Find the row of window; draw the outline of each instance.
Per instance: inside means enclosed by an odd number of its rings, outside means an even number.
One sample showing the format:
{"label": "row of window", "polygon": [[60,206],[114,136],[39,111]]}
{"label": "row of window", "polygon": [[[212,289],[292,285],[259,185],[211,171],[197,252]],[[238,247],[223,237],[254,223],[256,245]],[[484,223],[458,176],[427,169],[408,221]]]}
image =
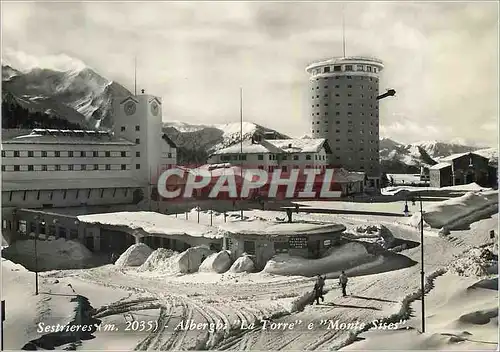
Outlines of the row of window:
{"label": "row of window", "polygon": [[[126,126],[121,126],[121,132],[127,131],[126,130]],[[135,131],[140,131],[140,126],[138,125],[135,126]]]}
{"label": "row of window", "polygon": [[[75,165],[69,164],[71,165],[2,165],[2,172],[7,172],[12,171],[16,172],[21,171],[90,171],[88,170],[97,171],[105,171],[130,170],[130,165],[125,164],[117,165],[106,164],[104,165],[95,164],[91,165],[87,164]],[[140,170],[140,164],[136,164],[135,168]]]}
{"label": "row of window", "polygon": [[[104,151],[106,152],[98,151],[34,151],[6,151],[2,150],[2,157],[62,157],[90,157],[88,156],[97,157],[129,157],[131,153],[124,151]],[[136,152],[136,157],[140,157],[140,152]]]}
{"label": "row of window", "polygon": [[[104,152],[100,151],[59,151],[7,151],[3,150],[1,154],[3,158],[4,157],[14,157],[16,158],[23,157],[86,157],[92,156],[93,157],[129,157],[131,152],[121,151],[117,152],[107,151]],[[138,158],[141,157],[141,153],[138,151],[136,151],[134,156]],[[168,154],[168,158],[172,158],[172,153],[170,152],[166,154]]]}
{"label": "row of window", "polygon": [[[314,96],[312,96],[311,99],[320,98],[320,96],[318,95]],[[372,99],[375,97],[372,95],[366,97],[368,99]],[[347,93],[347,97],[351,97],[353,96],[352,93]],[[365,97],[366,96],[363,94],[362,93],[359,97],[364,99]],[[324,98],[328,98],[329,96],[328,94],[324,94],[323,97]],[[336,93],[335,96],[336,97],[340,97],[340,93]]]}
{"label": "row of window", "polygon": [[[373,106],[373,104],[370,104],[370,108],[373,108],[378,109],[378,105]],[[341,107],[341,103],[339,102],[338,102],[334,105],[337,107]],[[318,107],[321,105],[318,103],[312,105],[313,109],[314,107]],[[352,107],[353,106],[352,103],[348,103],[347,105],[348,107]],[[329,103],[323,103],[325,107],[328,107],[329,105]],[[364,107],[364,103],[362,103],[361,102],[360,107]]]}
{"label": "row of window", "polygon": [[[316,124],[320,124],[321,121],[317,120],[318,121],[312,121],[312,125]],[[376,126],[379,124],[372,121],[370,123],[371,126]],[[353,121],[351,120],[349,120],[347,121],[348,125],[353,125]],[[360,121],[360,125],[365,125],[365,121]],[[324,123],[328,123],[331,121],[327,120],[323,120]],[[339,123],[335,123],[340,125],[340,122],[341,121],[335,121]]]}
{"label": "row of window", "polygon": [[[291,160],[300,160],[299,155],[291,155],[289,160],[289,155],[284,155],[268,154],[268,160],[284,160],[282,161]],[[237,154],[235,155],[221,155],[221,161],[229,161],[233,160],[246,161],[248,156],[244,154],[242,155]],[[326,155],[314,155],[315,159],[314,160],[326,160]],[[263,154],[258,154],[257,159],[261,161],[265,159]],[[305,160],[313,160],[311,155],[306,153]]]}
{"label": "row of window", "polygon": [[[320,113],[318,112],[312,112],[311,116],[320,116]],[[375,113],[375,117],[373,113],[370,113],[370,117],[373,117],[378,118],[378,113]],[[330,112],[326,111],[322,114],[325,116],[329,116],[329,113]],[[347,113],[348,118],[349,117],[351,117],[354,115],[351,113]],[[341,114],[340,112],[336,112],[335,115],[336,116],[340,116]],[[360,116],[365,116],[365,114],[364,113],[360,113]]]}
{"label": "row of window", "polygon": [[[313,91],[319,89],[319,86],[316,86],[316,88],[312,87],[312,89]],[[351,85],[347,85],[348,90],[349,89],[351,89],[354,87]],[[375,88],[372,86],[368,86],[369,91],[370,90],[372,90]],[[335,85],[335,89],[340,89],[340,85]],[[360,85],[359,87],[360,89],[364,89],[364,85]],[[324,89],[328,89],[330,87],[328,86],[324,86]]]}
{"label": "row of window", "polygon": [[[100,198],[103,198],[105,189],[91,189],[81,190],[77,189],[75,195],[75,199],[84,198],[84,195],[86,195],[86,198],[90,200],[92,193],[100,192]],[[36,200],[40,200],[42,193],[48,192],[48,199],[53,200],[54,191],[36,191],[37,195]],[[130,189],[128,188],[123,188],[124,196],[127,197]],[[116,197],[118,188],[112,188],[113,192],[112,194],[113,198]],[[10,191],[8,197],[9,201],[12,201],[14,191]],[[62,190],[63,199],[67,199],[67,190]],[[27,197],[28,191],[23,191],[23,201],[25,201]]]}
{"label": "row of window", "polygon": [[313,74],[317,74],[335,72],[350,72],[354,71],[361,72],[371,72],[376,73],[378,72],[378,68],[373,66],[357,64],[358,65],[342,65],[324,66],[323,68],[319,68],[312,71]]}

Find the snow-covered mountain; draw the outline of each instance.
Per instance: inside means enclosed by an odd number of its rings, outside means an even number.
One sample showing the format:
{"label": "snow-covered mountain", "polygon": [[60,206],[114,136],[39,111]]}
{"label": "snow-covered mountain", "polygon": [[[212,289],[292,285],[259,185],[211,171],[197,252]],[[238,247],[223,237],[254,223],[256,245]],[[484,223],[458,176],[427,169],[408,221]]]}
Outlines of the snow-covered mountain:
{"label": "snow-covered mountain", "polygon": [[191,150],[204,150],[209,153],[229,146],[239,142],[241,131],[244,140],[248,140],[256,133],[262,133],[271,132],[276,134],[278,138],[288,139],[289,137],[276,131],[251,122],[243,122],[241,127],[239,122],[224,124],[202,125],[194,125],[176,121],[174,122],[164,122],[164,130],[178,147],[180,147]]}
{"label": "snow-covered mountain", "polygon": [[380,140],[380,157],[382,162],[390,163],[391,162],[398,162],[410,166],[431,165],[435,164],[439,159],[454,154],[480,150],[480,147],[468,146],[453,143],[449,143],[437,141],[427,141],[408,144],[403,144],[387,138],[385,138]]}
{"label": "snow-covered mountain", "polygon": [[12,104],[17,104],[30,111],[43,113],[62,118],[74,123],[78,123],[90,127],[108,127],[112,126],[111,111],[111,99],[115,96],[124,96],[132,94],[120,84],[108,80],[89,68],[84,68],[80,70],[73,70],[65,72],[39,68],[24,73],[9,66],[2,66],[2,101],[8,101]]}

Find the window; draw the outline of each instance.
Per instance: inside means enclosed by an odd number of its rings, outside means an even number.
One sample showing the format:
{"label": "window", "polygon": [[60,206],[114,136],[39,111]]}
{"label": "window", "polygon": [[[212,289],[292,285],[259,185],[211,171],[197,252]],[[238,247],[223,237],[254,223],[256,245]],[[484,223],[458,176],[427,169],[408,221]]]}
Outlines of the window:
{"label": "window", "polygon": [[4,157],[6,156],[6,152],[2,150],[1,152],[1,156]]}
{"label": "window", "polygon": [[86,157],[86,152],[85,151],[81,151],[80,153],[80,157]]}
{"label": "window", "polygon": [[60,157],[60,151],[55,151],[54,156],[56,157]]}
{"label": "window", "polygon": [[140,126],[138,125],[135,126],[135,131],[140,131]]}
{"label": "window", "polygon": [[352,76],[347,76],[347,79],[352,79]]}
{"label": "window", "polygon": [[324,89],[328,89],[328,86],[324,86]]}
{"label": "window", "polygon": [[167,155],[168,158],[171,158],[172,157],[172,153],[169,152]]}
{"label": "window", "polygon": [[73,151],[68,151],[68,157],[73,157],[74,154]]}
{"label": "window", "polygon": [[140,157],[140,153],[138,150],[136,153],[136,157]]}
{"label": "window", "polygon": [[340,72],[341,70],[341,66],[339,65],[335,66],[334,67],[334,71],[336,72]]}
{"label": "window", "polygon": [[86,170],[86,165],[85,164],[81,164],[81,170]]}
{"label": "window", "polygon": [[328,105],[328,103],[325,103],[324,106],[327,107]]}
{"label": "window", "polygon": [[121,165],[121,170],[126,170],[126,165],[124,164]]}
{"label": "window", "polygon": [[258,160],[263,160],[263,155],[261,154],[258,155]]}
{"label": "window", "polygon": [[367,66],[367,70],[368,72],[372,72],[372,67],[371,66]]}
{"label": "window", "polygon": [[42,171],[47,171],[48,169],[47,165],[42,165]]}
{"label": "window", "polygon": [[351,65],[345,65],[345,71],[353,71],[353,66]]}
{"label": "window", "polygon": [[243,247],[244,252],[251,255],[255,254],[255,242],[253,241],[244,241],[244,249]]}
{"label": "window", "polygon": [[73,171],[74,169],[74,165],[70,164],[72,165],[68,165],[68,169],[69,171]]}
{"label": "window", "polygon": [[138,138],[136,138],[135,142],[136,144],[140,144],[140,139]]}
{"label": "window", "polygon": [[336,112],[336,116],[339,116],[340,114],[340,112]]}
{"label": "window", "polygon": [[98,151],[93,151],[93,157],[98,157]]}
{"label": "window", "polygon": [[357,71],[364,71],[364,69],[363,65],[357,65]]}
{"label": "window", "polygon": [[106,164],[105,167],[105,168],[107,171],[111,170],[111,165],[110,164]]}
{"label": "window", "polygon": [[121,126],[121,132],[123,132],[127,129],[126,128],[125,126]]}
{"label": "window", "polygon": [[34,171],[34,166],[32,165],[28,165],[28,171]]}
{"label": "window", "polygon": [[121,157],[126,157],[126,152],[124,151],[121,152]]}
{"label": "window", "polygon": [[20,166],[18,165],[14,165],[14,171],[20,171]]}
{"label": "window", "polygon": [[306,155],[306,160],[311,160],[311,155]]}
{"label": "window", "polygon": [[46,151],[42,151],[41,154],[42,157],[47,157],[47,152]]}
{"label": "window", "polygon": [[2,172],[6,171],[5,165],[2,165],[1,168]]}
{"label": "window", "polygon": [[111,156],[110,151],[106,151],[105,153],[105,157],[110,157]]}
{"label": "window", "polygon": [[140,164],[136,164],[136,169],[140,169]]}
{"label": "window", "polygon": [[335,88],[337,88],[337,89],[341,87],[338,85],[336,85]]}
{"label": "window", "polygon": [[28,151],[28,157],[34,157],[34,152],[32,151]]}
{"label": "window", "polygon": [[329,73],[330,71],[330,67],[328,66],[326,67],[324,67],[323,72],[324,73]]}
{"label": "window", "polygon": [[299,156],[298,155],[294,155],[293,158],[293,160],[299,160]]}
{"label": "window", "polygon": [[60,171],[61,169],[61,165],[55,165],[55,171]]}
{"label": "window", "polygon": [[20,157],[20,152],[18,151],[14,151],[14,157]]}
{"label": "window", "polygon": [[94,164],[93,166],[93,170],[99,170],[99,165],[98,164]]}
{"label": "window", "polygon": [[348,85],[347,88],[352,88],[352,85]]}

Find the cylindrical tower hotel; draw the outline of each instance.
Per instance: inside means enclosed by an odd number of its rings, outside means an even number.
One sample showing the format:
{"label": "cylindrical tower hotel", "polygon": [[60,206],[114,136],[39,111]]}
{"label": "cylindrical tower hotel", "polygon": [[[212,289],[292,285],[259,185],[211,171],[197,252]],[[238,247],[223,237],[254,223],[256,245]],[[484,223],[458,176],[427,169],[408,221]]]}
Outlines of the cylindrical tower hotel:
{"label": "cylindrical tower hotel", "polygon": [[313,63],[305,69],[310,76],[311,115],[312,125],[311,129],[313,138],[326,138],[332,150],[330,165],[342,167],[347,170],[365,172],[369,180],[373,180],[373,186],[378,188],[380,175],[379,148],[379,109],[377,97],[379,93],[379,74],[384,67],[382,61],[373,58],[363,57],[341,57]]}

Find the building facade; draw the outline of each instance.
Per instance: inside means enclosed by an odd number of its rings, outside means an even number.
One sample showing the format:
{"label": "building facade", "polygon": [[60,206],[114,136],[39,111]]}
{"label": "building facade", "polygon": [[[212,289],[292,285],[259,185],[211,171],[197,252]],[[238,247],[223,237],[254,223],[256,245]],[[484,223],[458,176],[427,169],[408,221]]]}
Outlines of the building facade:
{"label": "building facade", "polygon": [[341,57],[313,63],[306,68],[310,80],[311,130],[312,138],[323,138],[327,140],[332,150],[328,163],[352,171],[366,172],[368,181],[367,187],[380,188],[379,134],[379,106],[377,98],[379,94],[379,75],[384,67],[382,61],[373,58],[361,57]]}
{"label": "building facade", "polygon": [[460,154],[456,154],[440,159],[439,163],[429,168],[430,184],[431,187],[440,187],[460,185],[475,183],[485,187],[495,186],[491,184],[491,167],[489,167],[489,159],[474,153],[462,153]]}
{"label": "building facade", "polygon": [[15,224],[12,213],[17,209],[37,209],[79,207],[85,208],[89,206],[135,204],[148,199],[158,173],[176,164],[176,147],[162,132],[161,100],[156,97],[144,94],[137,96],[118,98],[113,101],[113,110],[115,125],[112,131],[107,132],[97,131],[34,129],[30,134],[2,140],[2,217],[5,221],[3,232],[19,230],[5,223]]}
{"label": "building facade", "polygon": [[246,168],[256,168],[265,170],[270,172],[276,169],[281,168],[283,172],[287,172],[292,169],[302,169],[309,168],[324,169],[328,164],[328,157],[331,152],[330,147],[326,139],[276,139],[270,140],[253,138],[252,140],[244,141],[242,146],[238,144],[217,151],[210,156],[208,162],[211,164],[221,164],[228,163]]}

